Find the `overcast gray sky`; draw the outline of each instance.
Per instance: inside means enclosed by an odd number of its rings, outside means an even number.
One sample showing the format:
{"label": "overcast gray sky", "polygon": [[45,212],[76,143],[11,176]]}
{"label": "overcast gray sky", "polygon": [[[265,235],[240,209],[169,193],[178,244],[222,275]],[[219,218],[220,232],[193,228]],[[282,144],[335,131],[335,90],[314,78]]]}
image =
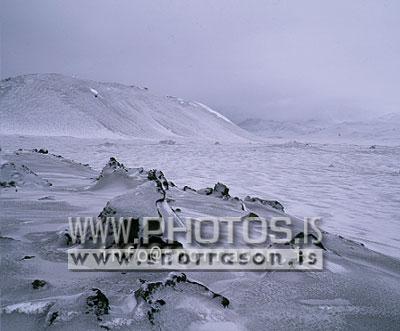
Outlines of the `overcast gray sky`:
{"label": "overcast gray sky", "polygon": [[203,102],[236,120],[257,116],[276,119],[295,118],[316,118],[330,116],[345,118],[368,114],[380,114],[400,111],[400,1],[384,1],[338,0],[332,1],[202,0],[196,1],[176,0],[91,0],[1,0],[1,78],[27,73],[56,72],[96,80],[120,82],[147,86],[158,93],[178,96]]}

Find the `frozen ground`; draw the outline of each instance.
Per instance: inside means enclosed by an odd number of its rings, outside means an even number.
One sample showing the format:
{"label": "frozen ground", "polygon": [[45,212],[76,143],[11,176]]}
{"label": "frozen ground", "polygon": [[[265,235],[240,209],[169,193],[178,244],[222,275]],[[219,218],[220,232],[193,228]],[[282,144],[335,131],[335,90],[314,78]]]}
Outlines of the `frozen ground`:
{"label": "frozen ground", "polygon": [[65,138],[59,138],[2,136],[1,140],[3,151],[13,151],[19,148],[45,148],[83,163],[88,163],[96,169],[101,169],[105,160],[114,155],[128,166],[163,169],[166,176],[178,184],[201,188],[220,181],[228,185],[234,195],[241,197],[252,195],[281,201],[289,213],[300,217],[309,216],[321,216],[323,220],[323,227],[327,230],[364,243],[372,249],[395,257],[400,258],[400,147],[368,146],[346,145],[326,145],[293,143],[275,144],[260,143],[230,144],[224,143],[217,145],[212,143],[180,142],[172,145],[142,140],[96,140]]}
{"label": "frozen ground", "polygon": [[[55,138],[22,138],[2,136],[2,157],[6,167],[1,176],[10,186],[1,188],[0,242],[2,255],[1,264],[1,325],[3,330],[73,330],[82,329],[131,330],[256,330],[268,328],[276,330],[298,329],[393,330],[400,324],[399,303],[400,261],[368,249],[360,244],[337,235],[325,233],[323,239],[325,262],[324,272],[190,272],[184,275],[161,272],[69,272],[66,268],[66,250],[72,245],[65,235],[66,218],[71,215],[97,215],[106,207],[120,215],[132,210],[139,218],[155,208],[164,216],[247,216],[250,212],[266,218],[282,214],[281,210],[256,202],[237,200],[180,189],[181,183],[212,187],[216,178],[234,186],[230,195],[260,191],[260,197],[269,198],[289,184],[298,190],[283,192],[301,194],[308,190],[303,185],[319,178],[301,169],[300,155],[311,153],[306,149],[321,148],[291,144],[282,146],[264,145],[178,145],[137,142],[108,142]],[[163,176],[158,174],[152,179],[140,169],[126,170],[113,160],[103,169],[110,155],[117,155],[125,164],[151,166],[165,165],[168,180],[173,180],[179,186],[166,185]],[[96,165],[97,170],[60,156],[26,150],[14,152],[15,147],[27,147],[38,144],[58,154],[73,156],[77,160]],[[302,221],[292,216],[292,230],[297,233],[302,230]],[[286,163],[292,163],[291,170],[299,172],[283,182],[280,178],[289,176]],[[339,150],[325,147],[331,160]],[[344,167],[345,160],[333,159],[337,169]],[[10,178],[16,179],[18,191],[10,183]],[[388,222],[391,233],[396,231],[396,226]],[[272,186],[279,178],[280,188]],[[344,233],[339,225],[338,232]],[[319,166],[323,163],[320,155]],[[348,203],[341,207],[346,210]]]}

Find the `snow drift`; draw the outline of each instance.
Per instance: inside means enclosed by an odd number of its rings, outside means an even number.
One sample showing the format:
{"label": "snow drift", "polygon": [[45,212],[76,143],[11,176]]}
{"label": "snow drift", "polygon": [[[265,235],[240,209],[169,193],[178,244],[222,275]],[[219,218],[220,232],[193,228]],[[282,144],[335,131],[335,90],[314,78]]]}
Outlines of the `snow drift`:
{"label": "snow drift", "polygon": [[17,165],[12,162],[8,163],[5,163],[0,166],[0,188],[14,187],[31,186],[51,186],[51,183],[44,179],[40,177],[26,166],[22,164],[23,165]]}

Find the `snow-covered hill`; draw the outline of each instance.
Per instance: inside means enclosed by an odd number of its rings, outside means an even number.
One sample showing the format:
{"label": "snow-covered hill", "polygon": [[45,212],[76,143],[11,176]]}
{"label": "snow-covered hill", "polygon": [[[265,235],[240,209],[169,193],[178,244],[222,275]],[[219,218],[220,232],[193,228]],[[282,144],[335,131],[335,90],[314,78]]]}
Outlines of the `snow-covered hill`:
{"label": "snow-covered hill", "polygon": [[78,79],[57,74],[35,74],[6,79],[0,82],[0,134],[16,134],[50,136],[97,137],[132,137],[162,139],[186,138],[218,140],[243,140],[248,136],[247,132],[237,126],[220,114],[197,102],[189,102],[175,97],[155,96],[145,88],[124,85],[113,83],[103,83]]}
{"label": "snow-covered hill", "polygon": [[240,127],[256,135],[268,138],[289,139],[293,139],[314,142],[354,143],[357,144],[375,144],[400,145],[400,114],[392,113],[379,117],[357,121],[324,121],[320,120],[288,121],[277,121],[251,118],[239,123]]}

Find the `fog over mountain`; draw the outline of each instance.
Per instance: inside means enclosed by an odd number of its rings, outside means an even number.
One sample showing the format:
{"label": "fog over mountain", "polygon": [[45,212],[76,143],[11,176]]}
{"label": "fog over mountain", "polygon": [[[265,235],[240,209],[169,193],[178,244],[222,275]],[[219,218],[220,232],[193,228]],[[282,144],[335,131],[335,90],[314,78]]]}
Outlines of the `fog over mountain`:
{"label": "fog over mountain", "polygon": [[146,86],[156,94],[178,96],[190,100],[199,100],[238,122],[250,117],[280,120],[293,119],[330,119],[349,120],[399,112],[400,60],[400,21],[398,17],[400,1],[345,1],[323,2],[312,0],[298,2],[288,1],[164,1],[119,1],[117,5],[107,0],[70,2],[54,0],[29,1],[15,0],[3,0],[1,13],[1,78],[23,74],[56,72],[81,78]]}

